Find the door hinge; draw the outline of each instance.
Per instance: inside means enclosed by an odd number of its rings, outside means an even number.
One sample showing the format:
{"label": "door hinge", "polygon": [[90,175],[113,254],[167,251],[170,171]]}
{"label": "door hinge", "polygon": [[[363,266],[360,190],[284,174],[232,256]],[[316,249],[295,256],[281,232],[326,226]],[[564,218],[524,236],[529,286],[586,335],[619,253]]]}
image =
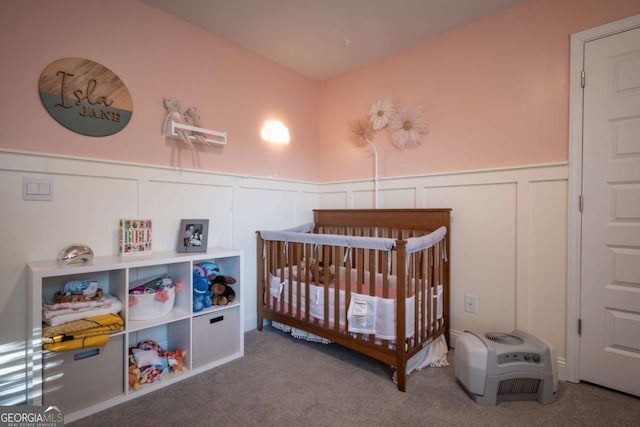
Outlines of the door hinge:
{"label": "door hinge", "polygon": [[585,88],[586,76],[585,72],[583,69],[581,72],[581,87],[584,88]]}
{"label": "door hinge", "polygon": [[584,205],[584,199],[582,195],[579,195],[578,206],[579,211],[582,213],[583,213]]}
{"label": "door hinge", "polygon": [[581,335],[582,327],[581,317],[580,319],[579,317],[578,322],[578,335]]}

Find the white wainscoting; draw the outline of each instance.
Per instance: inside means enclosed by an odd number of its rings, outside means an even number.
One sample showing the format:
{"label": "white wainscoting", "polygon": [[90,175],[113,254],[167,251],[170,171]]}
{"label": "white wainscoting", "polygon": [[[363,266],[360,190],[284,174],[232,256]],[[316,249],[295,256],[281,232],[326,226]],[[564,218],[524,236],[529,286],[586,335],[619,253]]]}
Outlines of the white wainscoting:
{"label": "white wainscoting", "polygon": [[[0,377],[5,385],[0,391],[0,404],[18,404],[24,393],[19,386],[24,384],[26,324],[26,263],[55,258],[60,249],[73,242],[87,243],[99,255],[117,254],[118,219],[126,217],[152,218],[155,252],[176,248],[179,222],[181,218],[210,218],[209,245],[235,247],[245,252],[243,287],[246,330],[256,328],[256,230],[285,228],[311,221],[314,208],[369,208],[373,206],[373,186],[370,180],[322,184],[223,174],[212,171],[188,170],[0,149],[0,197],[3,204],[0,225],[0,270],[3,276],[0,291],[0,321],[4,328],[0,341],[0,358],[11,361],[12,368]],[[523,329],[546,338],[555,345],[563,361],[565,353],[567,208],[567,164],[556,164],[515,168],[381,179],[379,183],[378,204],[379,208],[449,207],[453,209],[450,256],[452,289],[451,312],[453,337],[465,330],[504,330]],[[26,201],[22,199],[22,178],[48,178],[53,184],[53,201]],[[478,313],[472,314],[464,312],[463,301],[465,293],[478,296]]]}
{"label": "white wainscoting", "polygon": [[[149,218],[153,220],[153,251],[173,250],[177,245],[179,221],[183,218],[206,218],[210,219],[209,246],[233,247],[245,251],[245,261],[242,282],[247,330],[256,328],[256,229],[278,229],[312,220],[312,209],[319,207],[318,184],[219,174],[211,171],[184,170],[98,160],[4,150],[0,150],[0,199],[3,205],[0,226],[0,269],[2,276],[0,291],[0,319],[3,329],[0,339],[0,357],[4,369],[0,376],[0,405],[23,403],[25,396],[25,359],[27,288],[26,266],[28,262],[55,259],[59,251],[68,244],[78,242],[88,244],[97,256],[118,254],[117,233],[119,218]],[[26,201],[22,199],[23,178],[45,178],[52,181],[53,201]]]}
{"label": "white wainscoting", "polygon": [[[414,208],[452,207],[451,246],[451,312],[452,346],[455,347],[455,338],[465,330],[482,331],[509,331],[520,329],[545,338],[553,344],[558,352],[559,377],[565,379],[566,332],[567,212],[568,165],[558,164],[383,179],[378,182],[378,208]],[[369,208],[373,206],[373,183],[366,181],[320,184],[320,204],[321,208]],[[478,296],[477,314],[464,312],[464,298],[466,294]]]}

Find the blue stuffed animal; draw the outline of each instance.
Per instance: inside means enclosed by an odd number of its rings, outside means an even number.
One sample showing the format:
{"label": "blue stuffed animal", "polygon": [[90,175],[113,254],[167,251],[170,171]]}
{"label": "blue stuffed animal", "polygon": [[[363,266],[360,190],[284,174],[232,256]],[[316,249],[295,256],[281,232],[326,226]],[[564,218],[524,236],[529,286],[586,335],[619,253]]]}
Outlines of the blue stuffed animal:
{"label": "blue stuffed animal", "polygon": [[193,273],[193,312],[197,312],[201,311],[205,308],[211,307],[212,303],[211,299],[213,295],[209,289],[209,280],[201,275],[198,271],[194,270]]}

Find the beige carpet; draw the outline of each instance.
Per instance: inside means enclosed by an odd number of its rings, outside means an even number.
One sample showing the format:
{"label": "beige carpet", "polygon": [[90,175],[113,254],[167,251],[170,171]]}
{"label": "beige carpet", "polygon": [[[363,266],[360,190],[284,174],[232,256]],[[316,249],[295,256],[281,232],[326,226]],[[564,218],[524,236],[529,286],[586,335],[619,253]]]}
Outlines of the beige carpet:
{"label": "beige carpet", "polygon": [[[245,357],[223,366],[75,422],[73,426],[293,426],[618,426],[640,426],[640,399],[587,384],[560,383],[557,401],[550,405],[542,405],[535,401],[504,402],[494,406],[481,406],[472,401],[456,383],[453,364],[446,368],[430,368],[410,374],[406,393],[399,392],[390,378],[391,370],[384,365],[334,344],[327,345],[300,341],[267,326],[263,332],[251,331],[245,335]],[[453,353],[449,353],[449,361],[454,362]]]}

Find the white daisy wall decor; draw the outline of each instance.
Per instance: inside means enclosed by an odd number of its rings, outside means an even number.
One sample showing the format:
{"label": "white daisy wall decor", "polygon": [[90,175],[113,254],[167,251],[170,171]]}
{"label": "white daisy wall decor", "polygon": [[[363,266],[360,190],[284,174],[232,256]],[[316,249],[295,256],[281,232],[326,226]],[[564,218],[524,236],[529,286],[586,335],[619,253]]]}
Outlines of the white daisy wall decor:
{"label": "white daisy wall decor", "polygon": [[392,144],[399,149],[418,147],[421,143],[423,138],[428,132],[428,127],[426,122],[419,107],[406,105],[401,107],[398,111],[393,113],[389,119],[388,126],[391,133]]}
{"label": "white daisy wall decor", "polygon": [[371,125],[373,130],[376,131],[383,129],[388,123],[391,116],[393,112],[393,105],[391,101],[385,98],[381,98],[376,101],[371,107],[369,113],[369,117]]}

